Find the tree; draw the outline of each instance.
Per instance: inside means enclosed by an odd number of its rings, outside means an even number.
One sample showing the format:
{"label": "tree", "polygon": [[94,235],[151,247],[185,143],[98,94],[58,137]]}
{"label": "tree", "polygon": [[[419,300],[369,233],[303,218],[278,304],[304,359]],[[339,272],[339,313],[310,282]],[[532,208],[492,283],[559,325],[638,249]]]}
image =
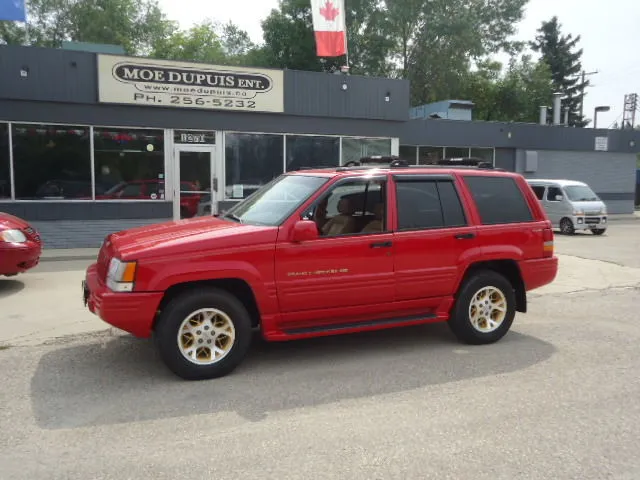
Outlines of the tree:
{"label": "tree", "polygon": [[551,71],[554,88],[565,95],[563,102],[564,107],[569,109],[569,126],[585,127],[588,123],[580,114],[580,107],[584,98],[584,90],[589,84],[588,80],[582,81],[579,75],[582,69],[581,60],[583,49],[575,49],[580,39],[580,35],[574,38],[571,34],[561,35],[561,25],[555,15],[551,20],[543,22],[534,41],[530,42],[531,49],[541,53],[542,58],[548,65]]}
{"label": "tree", "polygon": [[[149,52],[152,44],[172,33],[176,27],[174,22],[169,21],[159,7],[156,0],[29,0],[28,5],[28,37],[30,45],[59,48],[63,41],[73,41],[121,45],[127,53],[143,55]],[[0,41],[9,44],[26,43],[27,37],[24,26],[15,24],[7,25],[8,22],[0,22]]]}
{"label": "tree", "polygon": [[171,60],[184,60],[217,64],[224,63],[226,59],[224,48],[220,38],[215,30],[215,26],[210,20],[206,20],[201,23],[196,25],[185,31],[177,31],[170,36],[159,40],[154,44],[150,55],[150,57]]}
{"label": "tree", "polygon": [[538,118],[539,106],[547,104],[551,101],[553,89],[552,85],[551,74],[547,65],[541,61],[534,63],[529,55],[522,55],[519,60],[515,57],[511,58],[505,72],[502,74],[502,66],[499,62],[491,61],[486,61],[479,63],[478,70],[471,73],[465,81],[466,87],[463,93],[464,98],[474,101],[474,115],[477,120],[493,121],[537,122]]}

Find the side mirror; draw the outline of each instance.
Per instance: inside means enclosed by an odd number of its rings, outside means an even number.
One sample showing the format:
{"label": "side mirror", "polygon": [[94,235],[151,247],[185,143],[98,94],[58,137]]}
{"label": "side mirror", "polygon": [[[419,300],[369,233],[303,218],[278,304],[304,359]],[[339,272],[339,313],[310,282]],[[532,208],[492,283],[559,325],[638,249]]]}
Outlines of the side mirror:
{"label": "side mirror", "polygon": [[563,196],[561,195],[556,195],[555,198],[556,201],[561,201],[563,200]]}
{"label": "side mirror", "polygon": [[295,243],[300,243],[306,241],[314,240],[319,237],[318,230],[316,223],[312,221],[308,220],[302,220],[297,222],[294,226],[292,236],[292,241]]}

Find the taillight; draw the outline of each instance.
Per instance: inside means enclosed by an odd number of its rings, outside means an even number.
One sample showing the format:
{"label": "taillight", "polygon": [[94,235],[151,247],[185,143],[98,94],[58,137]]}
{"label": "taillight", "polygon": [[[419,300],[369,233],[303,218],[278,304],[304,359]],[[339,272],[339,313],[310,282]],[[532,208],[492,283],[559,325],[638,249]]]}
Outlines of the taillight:
{"label": "taillight", "polygon": [[552,228],[543,228],[543,257],[552,257],[554,253],[554,236]]}

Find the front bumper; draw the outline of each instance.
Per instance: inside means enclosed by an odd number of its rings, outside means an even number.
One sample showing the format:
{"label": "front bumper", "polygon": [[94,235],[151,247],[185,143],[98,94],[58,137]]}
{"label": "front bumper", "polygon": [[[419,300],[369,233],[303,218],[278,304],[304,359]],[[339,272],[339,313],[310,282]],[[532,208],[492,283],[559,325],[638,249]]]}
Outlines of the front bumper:
{"label": "front bumper", "polygon": [[0,245],[0,275],[11,275],[24,272],[37,266],[43,249],[39,243],[32,241],[28,241],[20,244],[11,244],[2,242]]}
{"label": "front bumper", "polygon": [[608,225],[608,219],[606,215],[593,216],[589,215],[590,216],[576,216],[572,217],[572,221],[576,230],[606,229]]}
{"label": "front bumper", "polygon": [[83,303],[91,312],[107,323],[136,337],[147,338],[151,336],[154,321],[158,307],[163,296],[163,292],[129,292],[125,293],[113,292],[100,281],[97,271],[97,265],[93,264],[87,270],[82,286]]}

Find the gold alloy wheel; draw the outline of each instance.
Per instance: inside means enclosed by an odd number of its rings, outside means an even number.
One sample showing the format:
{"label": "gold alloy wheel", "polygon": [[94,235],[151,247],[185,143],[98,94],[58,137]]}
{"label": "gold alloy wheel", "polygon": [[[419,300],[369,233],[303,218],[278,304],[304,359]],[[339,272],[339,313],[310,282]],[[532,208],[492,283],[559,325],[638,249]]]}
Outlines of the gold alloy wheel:
{"label": "gold alloy wheel", "polygon": [[500,289],[490,286],[486,286],[475,293],[470,303],[469,310],[469,318],[473,327],[478,331],[482,333],[490,333],[498,329],[506,317],[507,311],[507,301],[505,295]]}
{"label": "gold alloy wheel", "polygon": [[235,341],[235,329],[233,323],[227,314],[215,308],[204,308],[191,313],[182,322],[178,331],[177,340],[179,349],[183,356],[192,363],[198,365],[209,365],[219,362],[231,351]]}

